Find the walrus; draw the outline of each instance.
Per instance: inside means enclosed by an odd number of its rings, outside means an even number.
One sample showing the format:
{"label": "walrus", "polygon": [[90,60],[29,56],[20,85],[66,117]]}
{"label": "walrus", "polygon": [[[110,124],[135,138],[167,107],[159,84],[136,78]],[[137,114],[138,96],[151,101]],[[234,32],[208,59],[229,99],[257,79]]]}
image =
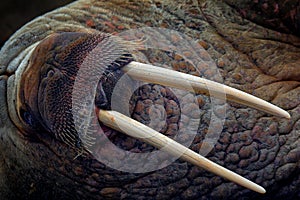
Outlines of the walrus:
{"label": "walrus", "polygon": [[[6,199],[33,199],[37,198],[48,199],[120,199],[145,198],[162,199],[259,198],[263,199],[283,197],[293,199],[299,197],[299,126],[299,78],[297,68],[299,61],[299,38],[291,34],[267,29],[241,17],[234,7],[216,2],[195,2],[191,3],[120,1],[78,1],[33,20],[23,27],[10,38],[1,50],[1,141],[1,196]],[[160,142],[166,138],[159,131],[171,138],[170,142],[184,143],[193,136],[189,148],[196,152],[200,149],[207,153],[207,158],[229,169],[216,167],[223,170],[217,173],[210,167],[195,161],[189,164],[191,155],[186,147],[171,150],[165,149],[165,157],[150,157],[151,153],[163,149],[164,144],[153,142],[148,135],[133,140],[134,130],[118,130],[116,121],[124,117],[129,125],[129,119],[124,114],[131,117],[138,126],[142,126],[139,121],[151,127]],[[227,171],[236,178],[235,172],[264,187],[268,193],[261,195],[230,182],[237,179],[226,175]],[[210,125],[217,131],[218,125],[208,121],[215,115],[221,118],[224,113],[224,123],[216,141],[207,140]],[[217,98],[225,94],[228,100],[236,103],[220,103],[214,111],[208,104],[214,101],[205,96],[215,92]],[[149,162],[136,161],[137,170],[126,160],[127,156],[140,154],[149,156]],[[126,74],[130,78],[121,85],[122,94],[114,98],[113,90]],[[178,84],[181,78],[171,78],[175,69],[193,76],[183,76],[185,81]],[[287,111],[240,91],[232,88],[240,89],[271,102]],[[129,40],[131,33],[143,33],[145,37]],[[125,150],[120,152],[102,141],[108,138],[117,148]],[[188,51],[180,51],[177,47],[188,41]],[[194,52],[205,62],[193,64]],[[83,78],[78,80],[80,69],[86,66],[89,70],[83,70]],[[194,78],[204,86],[200,88],[189,80]],[[190,92],[178,91],[169,87],[191,90],[194,96]],[[136,80],[149,83],[137,87],[131,85],[139,85]],[[205,170],[221,175],[227,179],[213,175]],[[196,133],[189,129],[196,123]],[[211,82],[195,76],[202,76],[215,82]],[[259,192],[264,193],[264,189],[258,186]],[[155,34],[154,39],[150,34],[153,29]],[[114,107],[113,100],[120,99]],[[209,163],[202,156],[193,154]],[[221,86],[220,82],[233,87]],[[155,74],[163,75],[155,79]],[[122,132],[132,135],[126,137]],[[119,109],[116,116],[114,109]],[[152,65],[160,65],[159,69]],[[132,172],[133,167],[138,173]]]}

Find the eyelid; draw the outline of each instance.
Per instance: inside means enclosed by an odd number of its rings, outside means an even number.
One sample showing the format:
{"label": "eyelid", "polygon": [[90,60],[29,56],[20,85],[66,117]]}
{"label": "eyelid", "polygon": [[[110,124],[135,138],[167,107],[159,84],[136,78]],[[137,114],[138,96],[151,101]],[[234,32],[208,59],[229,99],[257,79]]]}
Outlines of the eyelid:
{"label": "eyelid", "polygon": [[31,126],[33,125],[33,121],[32,116],[27,110],[23,109],[21,109],[20,112],[22,119],[22,120],[30,126]]}

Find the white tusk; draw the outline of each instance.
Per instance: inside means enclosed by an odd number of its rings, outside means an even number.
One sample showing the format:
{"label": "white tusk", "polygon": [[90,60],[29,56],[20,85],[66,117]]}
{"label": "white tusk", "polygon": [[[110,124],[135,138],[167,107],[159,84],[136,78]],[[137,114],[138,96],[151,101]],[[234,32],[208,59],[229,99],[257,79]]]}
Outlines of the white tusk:
{"label": "white tusk", "polygon": [[260,193],[264,193],[266,192],[264,188],[237,174],[213,162],[198,154],[186,147],[141,123],[134,120],[122,114],[115,111],[108,111],[100,110],[98,117],[101,122],[107,126],[124,133],[130,136],[141,140],[159,149],[163,148],[166,152],[172,155],[177,156],[186,161],[213,173],[236,183],[247,188]]}
{"label": "white tusk", "polygon": [[201,94],[209,95],[209,93],[213,93],[214,97],[221,98],[226,94],[226,98],[230,101],[242,104],[274,115],[284,117],[289,119],[290,117],[289,113],[282,109],[272,104],[247,93],[225,85],[219,83],[195,76],[151,65],[135,62],[134,61],[125,66],[121,69],[130,76],[135,79],[146,82],[164,85],[194,92]]}

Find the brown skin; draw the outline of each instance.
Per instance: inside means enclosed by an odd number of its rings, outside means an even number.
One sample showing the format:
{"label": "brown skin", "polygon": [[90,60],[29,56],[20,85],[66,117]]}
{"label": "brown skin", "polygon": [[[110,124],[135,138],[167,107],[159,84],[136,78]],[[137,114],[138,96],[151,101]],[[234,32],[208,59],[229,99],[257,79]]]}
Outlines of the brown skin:
{"label": "brown skin", "polygon": [[[1,161],[1,196],[5,199],[21,198],[26,199],[40,198],[45,199],[95,199],[108,198],[117,199],[121,198],[158,199],[204,199],[217,198],[238,199],[242,198],[269,199],[279,198],[292,199],[299,197],[300,171],[299,123],[300,115],[299,59],[300,39],[292,34],[282,33],[260,27],[239,17],[239,13],[225,4],[212,1],[202,2],[194,6],[182,3],[157,3],[153,6],[138,1],[131,3],[121,3],[117,1],[102,2],[98,1],[73,5],[73,9],[87,10],[86,13],[66,9],[49,14],[55,20],[50,23],[48,18],[43,18],[29,25],[30,34],[24,29],[11,38],[10,43],[3,47],[0,59],[1,73],[0,85],[1,91],[0,133]],[[37,132],[23,122],[18,122],[8,110],[12,88],[7,87],[8,79],[14,71],[7,68],[10,61],[30,44],[43,39],[52,33],[60,31],[81,32],[87,27],[110,33],[117,32],[134,27],[140,27],[144,25],[168,28],[178,30],[198,40],[216,62],[226,84],[253,94],[288,110],[292,117],[291,120],[277,118],[255,110],[234,104],[228,105],[225,125],[219,141],[207,157],[220,164],[265,187],[268,194],[259,195],[182,161],[178,161],[163,169],[148,174],[135,174],[120,172],[109,168],[97,161],[90,155],[76,157],[78,152],[74,147],[61,141],[43,126]],[[205,113],[209,106],[209,100],[203,96],[198,96],[203,111],[198,134],[190,148],[198,152],[208,126],[209,116]],[[145,53],[150,62],[164,61],[175,69],[196,74],[191,70],[186,69],[179,58],[158,52]],[[122,136],[110,129],[105,129],[106,134],[118,145],[130,150],[148,150],[136,141],[130,143],[131,139]],[[147,108],[146,100],[155,101],[155,95],[162,96],[161,102],[177,101],[161,87],[158,93],[151,92],[155,88],[149,87],[147,93],[152,95],[141,97],[137,94],[135,100],[142,105],[142,110]],[[68,26],[63,18],[56,17],[60,12],[67,13],[69,17]],[[171,120],[165,132],[177,132]],[[214,76],[210,69],[204,69],[200,75]],[[143,119],[141,112],[133,112],[135,119]],[[36,94],[29,94],[25,99],[36,98]],[[69,26],[76,20],[82,26]],[[30,105],[35,110],[37,105],[34,99]],[[34,81],[31,86],[39,87],[39,81]],[[136,111],[141,107],[132,105],[132,109]],[[113,158],[115,152],[108,152]],[[44,23],[49,22],[50,30]],[[106,11],[115,8],[113,13]],[[176,116],[177,112],[169,115]],[[43,118],[37,121],[44,122]]]}

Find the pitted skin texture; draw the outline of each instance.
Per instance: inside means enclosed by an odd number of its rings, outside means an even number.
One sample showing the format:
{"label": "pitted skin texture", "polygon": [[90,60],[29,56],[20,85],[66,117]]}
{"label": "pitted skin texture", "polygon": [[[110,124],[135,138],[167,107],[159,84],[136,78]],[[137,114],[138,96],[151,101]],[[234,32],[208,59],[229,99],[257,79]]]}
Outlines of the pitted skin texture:
{"label": "pitted skin texture", "polygon": [[[300,198],[300,98],[300,80],[299,76],[300,52],[300,38],[292,34],[292,30],[287,29],[283,31],[272,26],[264,27],[263,23],[246,19],[240,9],[236,9],[231,0],[228,5],[222,1],[120,1],[116,0],[108,1],[83,0],[47,14],[35,20],[16,33],[2,49],[0,59],[0,109],[0,176],[0,192],[3,199],[153,199],[293,199]],[[260,195],[189,164],[179,160],[167,167],[157,171],[143,174],[124,173],[110,168],[97,161],[91,156],[79,156],[75,150],[52,137],[49,133],[41,131],[37,133],[25,134],[12,123],[7,106],[11,88],[6,87],[17,67],[15,57],[28,46],[52,33],[62,31],[81,31],[85,29],[94,29],[108,33],[116,33],[133,28],[145,27],[144,26],[160,27],[180,31],[197,41],[209,54],[216,63],[223,80],[218,81],[257,96],[283,108],[291,114],[290,120],[275,117],[253,109],[233,103],[226,103],[226,120],[218,142],[206,157],[219,164],[265,187],[268,193]],[[161,117],[169,118],[168,127],[160,126],[164,133],[172,137],[177,128],[177,116],[176,98],[170,98],[171,94],[164,87],[149,85],[138,91],[131,101],[137,103],[130,107],[135,119],[147,122],[146,112],[151,104],[165,105],[166,117],[162,111]],[[185,123],[193,123],[193,114],[201,117],[198,132],[190,148],[196,151],[202,146],[210,122],[210,101],[208,97],[200,95],[193,99],[187,92],[180,97],[189,104],[181,110],[192,115],[187,117]],[[154,51],[150,53],[143,52],[149,62],[168,64],[176,70],[214,79],[214,71],[205,68],[197,70],[187,69],[180,57]],[[140,145],[125,137],[115,142],[137,152]],[[191,107],[197,105],[200,109],[200,113],[191,113]],[[107,128],[106,133],[112,136],[119,134],[113,130]],[[112,156],[120,156],[110,152],[106,152]],[[144,150],[149,150],[145,145]]]}

